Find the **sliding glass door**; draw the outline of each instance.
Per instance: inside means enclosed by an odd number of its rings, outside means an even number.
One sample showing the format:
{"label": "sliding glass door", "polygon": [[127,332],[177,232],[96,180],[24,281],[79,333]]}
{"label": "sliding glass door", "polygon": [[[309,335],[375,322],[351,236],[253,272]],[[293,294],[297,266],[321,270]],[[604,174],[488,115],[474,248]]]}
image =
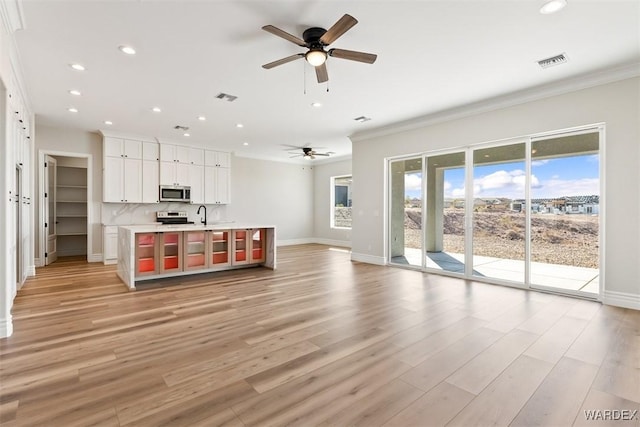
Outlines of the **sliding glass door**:
{"label": "sliding glass door", "polygon": [[531,143],[531,265],[531,287],[556,290],[588,296],[599,294],[599,254],[600,180],[599,131],[535,139]]}
{"label": "sliding glass door", "polygon": [[406,265],[417,267],[424,267],[422,226],[423,222],[422,208],[423,204],[423,165],[422,156],[391,161],[389,165],[389,181],[390,209],[389,216],[390,220],[389,227],[390,262],[393,264]]}
{"label": "sliding glass door", "polygon": [[424,239],[426,255],[426,268],[453,273],[465,274],[465,200],[466,196],[465,183],[465,151],[459,151],[450,153],[435,155],[426,157],[425,166],[426,186],[424,210],[426,218]]}
{"label": "sliding glass door", "polygon": [[525,257],[526,197],[525,190],[527,182],[525,158],[526,142],[473,150],[473,276],[496,279],[523,284],[525,280]]}
{"label": "sliding glass door", "polygon": [[600,163],[602,130],[599,126],[574,131],[524,138],[510,142],[495,143],[389,161],[389,262],[478,280],[597,298],[600,292],[600,224],[602,212]]}

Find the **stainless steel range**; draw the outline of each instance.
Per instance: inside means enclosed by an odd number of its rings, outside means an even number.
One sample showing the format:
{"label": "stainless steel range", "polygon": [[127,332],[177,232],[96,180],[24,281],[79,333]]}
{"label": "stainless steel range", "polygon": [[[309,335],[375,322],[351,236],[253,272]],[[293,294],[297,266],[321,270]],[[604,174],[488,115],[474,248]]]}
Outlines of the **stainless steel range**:
{"label": "stainless steel range", "polygon": [[188,221],[188,216],[187,212],[181,211],[158,211],[156,214],[157,223],[158,222],[164,225],[177,224],[194,224],[194,221]]}

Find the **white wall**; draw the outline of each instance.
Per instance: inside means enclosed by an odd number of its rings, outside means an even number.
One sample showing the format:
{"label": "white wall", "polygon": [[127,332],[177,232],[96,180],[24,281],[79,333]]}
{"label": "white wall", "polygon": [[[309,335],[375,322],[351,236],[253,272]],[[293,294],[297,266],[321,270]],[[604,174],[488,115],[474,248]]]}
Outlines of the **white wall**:
{"label": "white wall", "polygon": [[[92,155],[92,161],[90,166],[92,183],[91,190],[91,200],[88,200],[88,207],[92,213],[92,218],[87,221],[92,234],[92,246],[89,250],[89,259],[98,260],[102,251],[101,203],[102,199],[102,139],[99,134],[73,129],[66,129],[44,126],[36,124],[35,159],[38,160],[40,152],[54,152],[58,155],[65,155],[73,157],[73,155]],[[41,221],[39,201],[40,193],[40,165],[36,164],[34,168],[35,180],[35,213],[34,217],[35,245],[35,254],[36,258],[40,256],[40,225]]]}
{"label": "white wall", "polygon": [[[322,243],[347,247],[351,247],[351,230],[330,228],[331,204],[331,177],[349,175],[351,175],[352,170],[351,159],[345,160],[327,163],[323,163],[314,165],[314,231],[313,235],[317,243]],[[353,194],[354,199],[358,197],[357,194]]]}
{"label": "white wall", "polygon": [[404,131],[376,136],[354,138],[352,156],[354,183],[354,218],[352,236],[354,259],[384,262],[384,197],[385,187],[384,176],[385,158],[393,156],[464,146],[485,142],[602,122],[606,123],[605,195],[606,199],[605,236],[605,301],[640,308],[640,215],[638,209],[640,196],[640,78],[632,78],[517,105],[471,116]]}
{"label": "white wall", "polygon": [[258,222],[276,225],[278,244],[282,243],[289,244],[298,242],[302,243],[310,240],[313,236],[313,171],[310,166],[284,163],[240,157],[233,157],[232,162],[231,203],[227,208],[227,217],[237,221]]}

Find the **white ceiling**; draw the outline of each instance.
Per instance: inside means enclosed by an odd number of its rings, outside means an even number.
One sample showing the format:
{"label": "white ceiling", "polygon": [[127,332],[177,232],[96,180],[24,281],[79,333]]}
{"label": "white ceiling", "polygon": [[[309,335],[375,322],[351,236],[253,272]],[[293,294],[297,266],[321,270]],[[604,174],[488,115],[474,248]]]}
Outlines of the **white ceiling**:
{"label": "white ceiling", "polygon": [[[102,129],[151,136],[233,151],[239,154],[289,161],[289,155],[281,144],[320,146],[336,153],[333,158],[351,154],[349,135],[536,86],[640,61],[640,2],[611,0],[568,0],[568,7],[551,16],[538,13],[543,0],[307,1],[184,1],[100,1],[22,0],[25,28],[15,34],[26,86],[38,124],[95,131]],[[299,37],[310,26],[329,27],[346,12],[358,19],[359,23],[330,46],[379,54],[377,62],[371,65],[334,58],[328,59],[329,84],[317,84],[313,67],[300,60],[266,71],[261,65],[305,50],[260,29],[269,23]],[[569,63],[542,70],[535,61],[565,52]],[[130,57],[117,50],[120,45],[132,45],[139,53]],[[220,91],[239,97],[233,103],[214,98]],[[86,66],[86,72],[77,72],[67,66],[76,61]],[[190,126],[190,138],[172,128],[176,125]],[[373,119],[364,124],[352,120],[363,115]],[[82,91],[80,98],[68,94],[70,88]],[[163,108],[161,113],[150,112],[154,105]],[[322,108],[311,107],[312,102],[322,102]],[[204,122],[196,120],[199,114],[208,117]],[[77,107],[78,113],[67,112],[68,107]],[[114,121],[112,126],[103,125],[104,120]]]}

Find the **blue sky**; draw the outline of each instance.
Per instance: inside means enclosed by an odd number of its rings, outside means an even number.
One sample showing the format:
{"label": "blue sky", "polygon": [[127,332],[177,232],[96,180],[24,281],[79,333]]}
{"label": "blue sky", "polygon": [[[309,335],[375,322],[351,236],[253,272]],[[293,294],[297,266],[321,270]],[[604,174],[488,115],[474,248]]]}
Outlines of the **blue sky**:
{"label": "blue sky", "polygon": [[[546,198],[568,196],[599,194],[599,161],[597,155],[582,155],[544,160],[532,161],[532,198]],[[482,166],[474,167],[474,196],[485,198],[494,197],[517,198],[524,198],[524,187],[525,183],[524,162]],[[464,181],[464,168],[445,170],[445,198],[460,198],[464,197],[465,188]],[[406,196],[420,198],[421,174],[408,174],[405,178]]]}

